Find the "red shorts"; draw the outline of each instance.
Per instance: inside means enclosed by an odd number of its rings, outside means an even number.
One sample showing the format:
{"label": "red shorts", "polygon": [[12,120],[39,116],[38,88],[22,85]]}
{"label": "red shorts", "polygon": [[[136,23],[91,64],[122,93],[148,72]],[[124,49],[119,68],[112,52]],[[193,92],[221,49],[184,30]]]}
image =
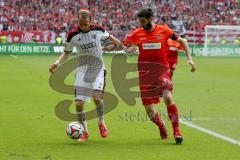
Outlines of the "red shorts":
{"label": "red shorts", "polygon": [[[139,77],[140,87],[141,97],[143,105],[145,105],[156,104],[160,102],[160,98],[163,95],[164,91],[172,91],[173,85],[170,77],[169,76],[169,72],[166,73],[161,75],[157,75],[149,73],[150,76],[147,76],[144,78],[140,76]],[[140,74],[141,76],[141,73]]]}

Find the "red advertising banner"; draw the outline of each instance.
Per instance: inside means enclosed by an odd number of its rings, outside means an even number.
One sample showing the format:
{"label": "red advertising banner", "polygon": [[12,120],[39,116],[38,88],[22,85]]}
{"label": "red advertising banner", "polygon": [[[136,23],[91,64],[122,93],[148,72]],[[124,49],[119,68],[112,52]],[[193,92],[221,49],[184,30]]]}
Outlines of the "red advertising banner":
{"label": "red advertising banner", "polygon": [[55,35],[54,33],[49,31],[39,32],[29,32],[13,31],[14,32],[2,31],[4,32],[0,32],[0,38],[3,35],[7,36],[7,42],[14,43],[29,43],[33,41],[35,41],[37,43],[54,43],[55,41]]}

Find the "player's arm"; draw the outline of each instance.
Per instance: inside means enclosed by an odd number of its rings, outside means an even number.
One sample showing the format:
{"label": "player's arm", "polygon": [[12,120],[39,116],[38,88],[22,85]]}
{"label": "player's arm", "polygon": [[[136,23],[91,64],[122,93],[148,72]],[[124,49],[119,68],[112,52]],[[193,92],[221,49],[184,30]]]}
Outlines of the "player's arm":
{"label": "player's arm", "polygon": [[177,41],[182,45],[187,57],[188,63],[191,67],[191,72],[194,72],[196,70],[196,66],[192,59],[191,53],[187,42],[185,41],[180,37],[177,37],[174,33],[172,39]]}
{"label": "player's arm", "polygon": [[55,71],[58,66],[69,58],[69,53],[65,51],[64,50],[64,54],[63,52],[54,63],[50,65],[49,71],[52,73]]}
{"label": "player's arm", "polygon": [[136,44],[137,39],[136,37],[137,33],[136,30],[134,31],[129,35],[126,35],[125,39],[123,40],[123,44],[122,46],[124,50],[128,55],[132,55],[136,53],[137,49]]}
{"label": "player's arm", "polygon": [[52,73],[54,72],[59,65],[68,59],[70,54],[73,50],[73,46],[74,46],[72,41],[71,40],[72,37],[71,32],[67,39],[67,42],[64,49],[64,53],[62,53],[54,63],[50,65],[49,71]]}
{"label": "player's arm", "polygon": [[116,51],[124,49],[123,48],[123,46],[120,40],[119,40],[115,37],[113,35],[109,35],[109,38],[110,44],[103,49],[106,51],[111,51],[115,50]]}
{"label": "player's arm", "polygon": [[62,53],[54,63],[50,65],[49,71],[52,73],[54,72],[59,65],[68,59],[70,54],[73,50],[73,46],[74,46],[73,42],[71,40],[72,38],[75,34],[75,32],[70,32],[68,35],[66,45],[65,43],[64,53]]}
{"label": "player's arm", "polygon": [[137,53],[137,46],[132,45],[128,47],[124,46],[123,45],[123,49],[128,55],[132,55],[136,53]]}

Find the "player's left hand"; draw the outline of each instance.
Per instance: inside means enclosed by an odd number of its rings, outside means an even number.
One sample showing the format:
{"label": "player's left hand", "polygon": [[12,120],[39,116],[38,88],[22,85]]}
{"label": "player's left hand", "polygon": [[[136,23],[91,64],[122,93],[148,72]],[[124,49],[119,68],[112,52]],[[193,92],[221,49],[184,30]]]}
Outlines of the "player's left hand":
{"label": "player's left hand", "polygon": [[49,69],[50,73],[53,73],[56,69],[58,66],[58,65],[54,63],[52,64],[51,64]]}
{"label": "player's left hand", "polygon": [[188,61],[188,63],[191,67],[191,72],[195,72],[196,68],[196,66],[194,62],[192,61]]}

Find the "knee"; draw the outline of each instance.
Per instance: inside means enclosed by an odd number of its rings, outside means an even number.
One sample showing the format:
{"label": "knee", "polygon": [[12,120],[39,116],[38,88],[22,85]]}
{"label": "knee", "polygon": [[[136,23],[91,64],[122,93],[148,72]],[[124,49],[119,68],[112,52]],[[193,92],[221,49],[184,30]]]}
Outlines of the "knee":
{"label": "knee", "polygon": [[146,111],[148,116],[151,121],[154,121],[154,111],[148,108],[146,108]]}
{"label": "knee", "polygon": [[100,92],[96,93],[93,95],[93,99],[94,103],[98,106],[102,101],[102,93],[98,93]]}
{"label": "knee", "polygon": [[84,107],[84,102],[82,101],[76,101],[76,107],[77,111],[81,111],[79,112],[83,111]]}
{"label": "knee", "polygon": [[167,106],[171,104],[171,99],[169,98],[164,98],[164,101]]}
{"label": "knee", "polygon": [[102,101],[102,98],[98,97],[93,97],[93,99],[94,103],[98,106]]}
{"label": "knee", "polygon": [[173,101],[172,94],[170,93],[168,93],[164,95],[164,101],[167,106],[173,104],[174,102]]}

